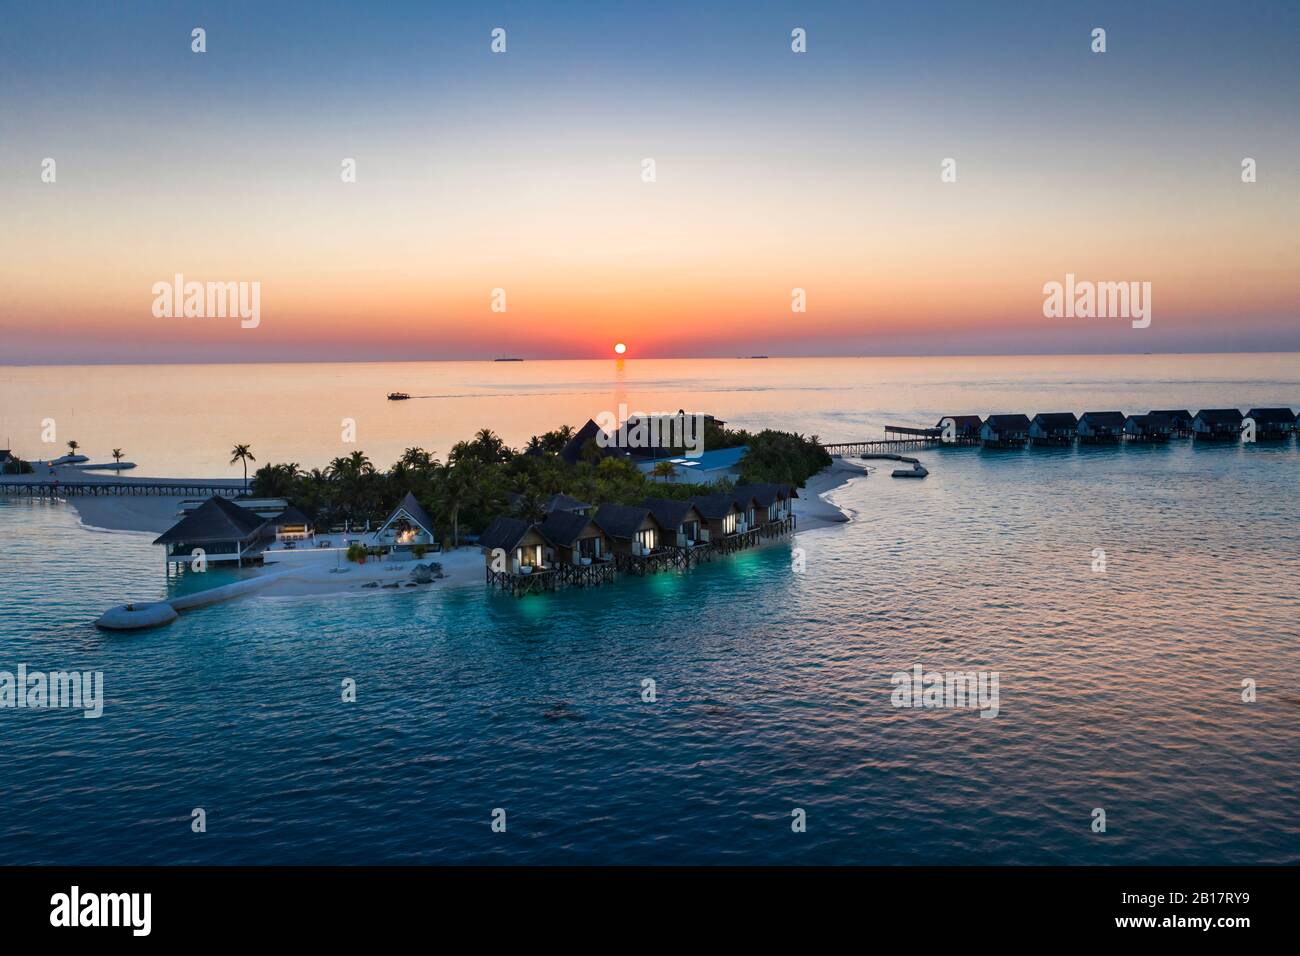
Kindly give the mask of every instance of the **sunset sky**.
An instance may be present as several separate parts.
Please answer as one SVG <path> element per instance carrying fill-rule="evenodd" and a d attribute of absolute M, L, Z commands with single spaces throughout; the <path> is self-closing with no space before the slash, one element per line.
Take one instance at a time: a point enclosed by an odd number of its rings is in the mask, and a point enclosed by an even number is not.
<path fill-rule="evenodd" d="M 635 356 L 834 355 L 1300 350 L 1300 7 L 1294 3 L 944 3 L 680 3 L 347 3 L 7 4 L 0 47 L 0 363 L 598 357 L 622 341 Z M 1071 272 L 1082 279 L 1152 283 L 1153 324 L 1139 331 L 1123 320 L 1044 319 L 1042 286 Z M 179 272 L 188 280 L 261 282 L 261 326 L 243 330 L 235 319 L 155 318 L 151 287 Z M 808 53 L 790 52 L 792 28 L 807 28 Z M 807 314 L 791 314 L 793 287 L 807 289 Z M 507 53 L 489 52 L 492 28 L 507 30 Z M 1090 52 L 1092 28 L 1107 29 L 1107 53 Z M 207 29 L 207 53 L 191 53 L 192 28 Z M 1258 182 L 1241 182 L 1242 158 L 1258 161 Z M 957 183 L 940 182 L 941 160 L 956 159 Z M 356 158 L 357 182 L 340 181 L 343 158 Z M 57 182 L 41 182 L 43 158 L 56 159 Z M 506 290 L 507 312 L 490 311 L 494 288 Z M 642 182 L 642 159 L 654 158 L 658 181 Z"/>

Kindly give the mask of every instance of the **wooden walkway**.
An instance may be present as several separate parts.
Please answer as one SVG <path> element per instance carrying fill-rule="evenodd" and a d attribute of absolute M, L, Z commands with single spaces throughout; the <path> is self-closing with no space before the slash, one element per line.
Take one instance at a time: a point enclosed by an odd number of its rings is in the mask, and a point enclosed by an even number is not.
<path fill-rule="evenodd" d="M 243 492 L 242 485 L 234 486 L 224 483 L 185 480 L 157 481 L 28 481 L 0 480 L 0 495 L 6 496 L 40 498 L 65 498 L 71 496 L 111 496 L 115 495 L 179 497 L 210 497 L 216 495 L 233 498 Z"/>

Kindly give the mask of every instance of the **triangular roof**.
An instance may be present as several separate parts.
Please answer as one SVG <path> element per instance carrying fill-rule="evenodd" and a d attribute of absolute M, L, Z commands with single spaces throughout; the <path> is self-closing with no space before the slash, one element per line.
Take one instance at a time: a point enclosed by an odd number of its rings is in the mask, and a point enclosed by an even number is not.
<path fill-rule="evenodd" d="M 1124 413 L 1117 411 L 1105 411 L 1101 412 L 1085 412 L 1080 421 L 1087 420 L 1090 425 L 1095 426 L 1122 428 L 1126 420 Z"/>
<path fill-rule="evenodd" d="M 288 525 L 310 525 L 311 521 L 306 514 L 295 506 L 289 506 L 282 512 L 271 520 L 271 524 L 278 527 Z"/>
<path fill-rule="evenodd" d="M 1297 416 L 1288 408 L 1270 408 L 1252 408 L 1247 413 L 1247 417 L 1254 419 L 1259 424 L 1294 424 Z"/>
<path fill-rule="evenodd" d="M 395 521 L 403 517 L 412 523 L 417 525 L 431 536 L 435 535 L 435 524 L 419 503 L 412 492 L 408 492 L 404 499 L 375 533 L 377 535 L 383 532 Z"/>
<path fill-rule="evenodd" d="M 989 416 L 984 423 L 994 430 L 1002 429 L 1027 431 L 1031 422 L 1024 414 L 998 414 Z"/>
<path fill-rule="evenodd" d="M 1243 417 L 1239 409 L 1204 409 L 1198 412 L 1196 417 L 1208 424 L 1241 424 Z"/>
<path fill-rule="evenodd" d="M 767 507 L 780 498 L 791 498 L 798 497 L 797 492 L 791 485 L 782 483 L 753 483 L 736 485 L 733 494 L 739 499 L 743 500 L 748 497 L 753 497 L 761 507 Z"/>
<path fill-rule="evenodd" d="M 647 498 L 641 503 L 665 528 L 675 530 L 687 519 L 693 508 L 702 519 L 704 514 L 688 500 L 653 498 Z"/>
<path fill-rule="evenodd" d="M 254 536 L 267 522 L 262 517 L 220 496 L 213 496 L 188 514 L 155 540 L 153 544 L 166 544 L 178 542 L 243 541 Z"/>
<path fill-rule="evenodd" d="M 1046 428 L 1077 428 L 1078 420 L 1074 413 L 1065 412 L 1063 413 L 1040 413 L 1035 416 L 1033 421 Z"/>
<path fill-rule="evenodd" d="M 552 511 L 538 528 L 539 532 L 553 545 L 559 547 L 571 547 L 591 525 L 601 530 L 590 517 L 574 512 L 562 511 Z"/>
<path fill-rule="evenodd" d="M 655 519 L 648 508 L 606 503 L 601 506 L 593 517 L 598 526 L 610 537 L 622 539 L 631 539 L 649 516 L 662 530 L 663 524 Z"/>
<path fill-rule="evenodd" d="M 1138 427 L 1146 429 L 1173 429 L 1174 421 L 1169 415 L 1159 412 L 1152 412 L 1144 415 L 1130 415 L 1126 421 L 1126 425 L 1131 422 Z"/>
<path fill-rule="evenodd" d="M 706 519 L 713 520 L 724 518 L 734 510 L 744 510 L 741 506 L 734 495 L 729 493 L 716 493 L 714 494 L 693 498 L 692 502 Z"/>
<path fill-rule="evenodd" d="M 1193 417 L 1189 411 L 1185 409 L 1175 409 L 1171 410 L 1152 410 L 1149 414 L 1168 416 L 1173 422 L 1183 422 L 1190 423 Z"/>
<path fill-rule="evenodd" d="M 520 519 L 507 516 L 498 516 L 491 521 L 479 537 L 479 544 L 481 548 L 492 549 L 499 548 L 506 551 L 513 550 L 534 526 Z"/>
<path fill-rule="evenodd" d="M 560 452 L 560 457 L 569 464 L 576 464 L 581 460 L 582 450 L 588 440 L 592 440 L 605 433 L 594 420 L 589 419 L 587 423 L 578 430 Z M 610 453 L 615 450 L 609 446 L 600 446 L 603 453 Z"/>

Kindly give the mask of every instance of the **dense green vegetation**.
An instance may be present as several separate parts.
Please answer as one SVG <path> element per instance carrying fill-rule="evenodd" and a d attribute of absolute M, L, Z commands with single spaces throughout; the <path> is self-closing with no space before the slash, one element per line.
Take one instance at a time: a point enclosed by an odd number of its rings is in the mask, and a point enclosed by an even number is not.
<path fill-rule="evenodd" d="M 326 469 L 303 470 L 297 463 L 265 464 L 253 474 L 251 492 L 258 497 L 283 497 L 309 515 L 320 529 L 345 524 L 355 528 L 381 521 L 408 493 L 412 493 L 438 525 L 438 538 L 453 547 L 467 533 L 479 532 L 496 514 L 514 513 L 529 521 L 541 521 L 546 500 L 559 491 L 586 502 L 634 504 L 649 496 L 683 498 L 717 491 L 715 486 L 650 480 L 629 460 L 604 456 L 590 441 L 576 464 L 570 465 L 558 456 L 575 432 L 567 426 L 532 438 L 521 452 L 510 448 L 488 428 L 452 447 L 445 463 L 420 447 L 411 447 L 386 471 L 381 471 L 360 451 L 333 460 Z M 831 461 L 814 439 L 768 429 L 754 434 L 711 426 L 706 431 L 706 449 L 749 445 L 750 451 L 742 461 L 742 480 L 787 482 L 799 485 Z M 513 510 L 508 504 L 507 493 L 520 495 Z M 246 446 L 237 446 L 247 454 L 235 460 L 253 460 Z"/>
<path fill-rule="evenodd" d="M 30 462 L 16 457 L 0 465 L 0 473 L 12 475 L 25 474 L 31 474 L 34 470 Z"/>

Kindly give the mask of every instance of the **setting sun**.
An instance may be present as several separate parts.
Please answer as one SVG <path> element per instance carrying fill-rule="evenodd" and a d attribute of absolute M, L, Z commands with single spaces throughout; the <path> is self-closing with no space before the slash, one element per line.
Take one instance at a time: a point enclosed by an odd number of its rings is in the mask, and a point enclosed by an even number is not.
<path fill-rule="evenodd" d="M 617 354 L 621 355 L 626 352 L 626 345 L 621 342 L 614 345 L 614 350 Z"/>

